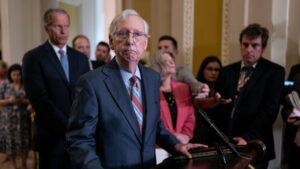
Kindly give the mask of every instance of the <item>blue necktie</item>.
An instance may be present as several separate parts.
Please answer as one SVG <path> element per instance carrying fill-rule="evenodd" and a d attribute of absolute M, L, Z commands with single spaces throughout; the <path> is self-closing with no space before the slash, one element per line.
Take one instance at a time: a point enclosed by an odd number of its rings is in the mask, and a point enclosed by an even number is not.
<path fill-rule="evenodd" d="M 69 68 L 67 56 L 66 56 L 64 51 L 61 49 L 57 52 L 59 53 L 61 57 L 60 60 L 64 71 L 67 79 L 69 82 Z"/>

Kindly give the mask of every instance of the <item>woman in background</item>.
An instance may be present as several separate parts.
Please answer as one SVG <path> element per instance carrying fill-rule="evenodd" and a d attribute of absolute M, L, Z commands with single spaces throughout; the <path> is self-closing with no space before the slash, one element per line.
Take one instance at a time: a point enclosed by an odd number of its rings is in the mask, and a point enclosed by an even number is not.
<path fill-rule="evenodd" d="M 161 79 L 162 81 L 160 89 L 160 102 L 161 118 L 164 124 L 166 129 L 172 133 L 182 144 L 186 144 L 193 138 L 193 134 L 195 126 L 195 114 L 194 107 L 192 103 L 190 90 L 188 85 L 180 82 L 175 81 L 175 76 L 176 72 L 174 59 L 172 53 L 165 51 L 157 51 L 152 58 L 151 68 L 160 73 Z M 160 148 L 156 148 L 156 156 L 157 164 L 161 162 L 169 156 L 167 152 Z"/>
<path fill-rule="evenodd" d="M 201 82 L 208 84 L 210 89 L 209 95 L 210 97 L 215 96 L 215 83 L 218 77 L 220 69 L 222 68 L 222 65 L 219 59 L 215 56 L 207 56 L 203 61 L 199 69 L 199 71 L 197 76 L 197 80 L 198 80 Z"/>
<path fill-rule="evenodd" d="M 8 83 L 7 74 L 7 65 L 4 61 L 0 60 L 0 87 L 7 83 Z M 0 104 L 0 109 L 1 111 L 2 107 Z M 0 122 L 1 124 L 1 120 Z"/>
<path fill-rule="evenodd" d="M 199 69 L 198 76 L 197 74 L 197 79 L 201 82 L 208 84 L 208 85 L 210 89 L 209 95 L 207 98 L 199 99 L 194 99 L 194 105 L 199 108 L 205 110 L 209 115 L 211 110 L 212 109 L 217 105 L 220 104 L 226 104 L 232 101 L 230 100 L 232 99 L 222 99 L 220 94 L 216 93 L 215 84 L 218 78 L 219 73 L 221 68 L 222 68 L 222 65 L 219 59 L 215 56 L 207 56 L 203 61 Z M 203 124 L 203 123 L 200 116 L 196 112 L 195 117 L 196 115 L 196 126 L 194 132 L 194 137 L 192 141 L 196 143 L 200 142 L 202 143 L 211 145 L 212 141 L 215 139 L 214 134 L 210 132 L 210 129 L 208 129 L 206 124 Z"/>
<path fill-rule="evenodd" d="M 205 110 L 208 110 L 214 107 L 218 104 L 226 104 L 232 101 L 230 100 L 221 99 L 221 95 L 218 93 L 216 93 L 215 84 L 218 78 L 219 73 L 221 68 L 222 68 L 222 65 L 219 59 L 215 56 L 207 56 L 202 63 L 199 70 L 197 77 L 197 79 L 201 82 L 208 84 L 210 90 L 208 98 L 194 99 L 194 104 L 195 106 Z"/>
<path fill-rule="evenodd" d="M 195 121 L 194 108 L 192 103 L 190 90 L 187 84 L 175 81 L 174 79 L 176 72 L 175 67 L 175 63 L 171 52 L 165 51 L 158 51 L 153 57 L 153 62 L 151 68 L 155 70 L 160 73 L 162 82 L 160 89 L 160 101 L 161 117 L 167 130 L 174 134 L 181 143 L 184 144 L 188 143 L 193 136 L 193 132 L 195 127 Z"/>
<path fill-rule="evenodd" d="M 22 82 L 22 76 L 21 65 L 15 64 L 9 68 L 8 73 L 8 77 L 9 83 L 4 84 L 0 89 L 0 105 L 3 106 L 0 115 L 3 122 L 0 127 L 0 151 L 7 154 L 11 162 L 11 168 L 16 169 L 16 155 L 20 155 L 22 160 L 21 169 L 26 169 L 26 161 L 28 152 L 30 148 L 30 113 L 26 109 L 29 104 L 29 100 L 25 98 L 25 91 Z"/>

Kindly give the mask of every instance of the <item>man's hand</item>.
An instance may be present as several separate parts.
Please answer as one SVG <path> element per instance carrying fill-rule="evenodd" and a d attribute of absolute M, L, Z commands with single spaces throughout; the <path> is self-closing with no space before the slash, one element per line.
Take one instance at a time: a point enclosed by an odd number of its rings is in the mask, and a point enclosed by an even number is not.
<path fill-rule="evenodd" d="M 231 98 L 227 99 L 221 98 L 221 96 L 218 92 L 214 95 L 216 96 L 214 97 L 217 104 L 227 104 L 231 102 L 233 100 Z"/>
<path fill-rule="evenodd" d="M 187 144 L 188 143 L 190 139 L 188 135 L 180 133 L 174 133 L 175 137 L 183 144 Z"/>
<path fill-rule="evenodd" d="M 299 148 L 300 146 L 300 127 L 298 127 L 298 129 L 296 133 L 295 140 L 294 138 L 294 142 Z"/>
<path fill-rule="evenodd" d="M 207 97 L 209 94 L 210 89 L 209 89 L 208 85 L 204 83 L 205 84 L 203 84 L 199 87 L 198 92 L 195 97 L 196 99 L 203 98 Z"/>
<path fill-rule="evenodd" d="M 12 96 L 7 99 L 9 104 L 17 104 L 19 101 L 20 100 Z"/>
<path fill-rule="evenodd" d="M 26 109 L 28 110 L 26 111 L 33 112 L 34 112 L 33 108 L 31 104 L 28 104 Z"/>
<path fill-rule="evenodd" d="M 237 145 L 247 145 L 247 141 L 241 137 L 233 137 L 233 141 L 234 139 L 237 143 Z"/>
<path fill-rule="evenodd" d="M 292 117 L 299 116 L 300 116 L 300 111 L 295 108 L 293 108 L 293 111 L 289 116 L 287 120 L 287 123 L 289 123 L 295 126 L 300 126 L 300 120 L 297 120 Z"/>
<path fill-rule="evenodd" d="M 186 156 L 191 159 L 192 157 L 192 155 L 187 151 L 194 148 L 198 148 L 202 147 L 205 148 L 209 147 L 207 145 L 199 144 L 193 144 L 190 143 L 186 144 L 176 144 L 175 146 L 175 150 L 180 153 L 185 155 Z"/>
<path fill-rule="evenodd" d="M 198 99 L 194 98 L 194 105 L 205 110 L 211 109 L 212 108 L 218 105 L 219 104 L 227 104 L 231 102 L 233 100 L 231 99 L 225 99 L 220 97 L 222 96 L 218 93 L 216 93 L 214 97 L 210 97 L 201 99 L 202 98 Z"/>

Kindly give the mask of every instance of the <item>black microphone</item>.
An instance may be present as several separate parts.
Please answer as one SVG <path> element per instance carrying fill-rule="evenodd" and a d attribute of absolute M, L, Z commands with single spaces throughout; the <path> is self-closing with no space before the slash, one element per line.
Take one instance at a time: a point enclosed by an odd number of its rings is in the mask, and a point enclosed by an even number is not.
<path fill-rule="evenodd" d="M 199 111 L 197 111 L 209 126 L 215 133 L 225 144 L 232 152 L 233 153 L 237 156 L 242 158 L 251 159 L 250 157 L 243 155 L 242 155 L 231 145 L 229 140 L 227 136 L 216 127 L 215 125 L 203 110 L 199 109 L 197 110 Z"/>

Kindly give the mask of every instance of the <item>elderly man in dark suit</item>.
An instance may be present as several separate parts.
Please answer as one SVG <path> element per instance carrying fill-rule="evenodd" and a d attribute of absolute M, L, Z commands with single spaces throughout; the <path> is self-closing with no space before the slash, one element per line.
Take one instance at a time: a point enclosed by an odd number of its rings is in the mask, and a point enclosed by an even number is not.
<path fill-rule="evenodd" d="M 255 168 L 267 168 L 269 160 L 275 157 L 272 126 L 277 116 L 280 103 L 281 94 L 283 90 L 284 74 L 284 68 L 263 58 L 262 55 L 266 47 L 268 38 L 268 30 L 257 24 L 251 24 L 242 31 L 240 35 L 240 48 L 242 57 L 242 61 L 234 63 L 223 68 L 220 73 L 217 82 L 217 91 L 225 98 L 231 98 L 233 101 L 229 104 L 217 106 L 215 111 L 210 115 L 214 122 L 226 133 L 236 141 L 238 145 L 245 145 L 249 141 L 255 139 L 261 140 L 266 144 L 267 152 L 264 160 L 255 162 L 254 163 Z"/>
<path fill-rule="evenodd" d="M 35 116 L 35 144 L 39 154 L 39 169 L 67 169 L 71 168 L 66 149 L 66 145 L 65 132 L 67 127 L 67 123 L 73 98 L 75 93 L 75 86 L 80 76 L 90 70 L 87 58 L 81 53 L 71 48 L 66 45 L 69 33 L 70 19 L 68 14 L 62 9 L 57 8 L 47 10 L 44 16 L 45 28 L 49 38 L 44 44 L 26 53 L 23 59 L 23 76 L 26 93 L 29 98 L 36 113 Z"/>
<path fill-rule="evenodd" d="M 155 145 L 157 144 L 171 153 L 179 152 L 191 157 L 188 151 L 189 148 L 204 146 L 192 144 L 180 144 L 176 138 L 164 128 L 160 115 L 159 95 L 160 81 L 159 74 L 150 69 L 137 64 L 146 48 L 148 40 L 148 24 L 133 10 L 125 10 L 119 15 L 115 17 L 110 26 L 110 31 L 109 36 L 111 48 L 115 51 L 116 57 L 109 63 L 83 76 L 80 80 L 77 88 L 77 92 L 72 109 L 67 132 L 68 148 L 71 158 L 72 163 L 76 168 L 81 169 L 121 168 L 128 169 L 149 169 L 155 165 Z"/>

